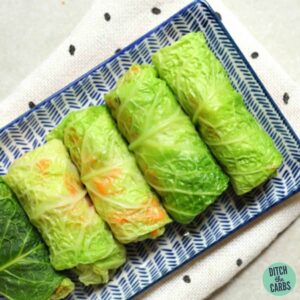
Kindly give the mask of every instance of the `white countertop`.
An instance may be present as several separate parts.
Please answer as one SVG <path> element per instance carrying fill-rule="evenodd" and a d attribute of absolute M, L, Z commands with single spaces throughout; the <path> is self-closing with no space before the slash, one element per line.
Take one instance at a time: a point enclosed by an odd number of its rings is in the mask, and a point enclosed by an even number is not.
<path fill-rule="evenodd" d="M 0 95 L 0 101 L 13 91 L 20 81 L 38 66 L 65 38 L 73 29 L 90 6 L 93 0 L 25 0 L 0 0 L 0 80 L 1 84 Z M 300 0 L 294 0 L 249 0 L 245 1 L 233 0 L 222 0 L 231 9 L 257 39 L 282 66 L 293 79 L 300 84 Z M 275 299 L 262 288 L 262 274 L 265 268 L 273 262 L 286 261 L 295 269 L 300 270 L 299 250 L 300 246 L 300 221 L 299 219 L 284 233 L 246 269 L 227 285 L 212 295 L 211 299 L 221 300 L 260 299 Z M 285 298 L 286 299 L 299 299 L 294 292 Z M 296 288 L 299 294 L 300 289 Z"/>

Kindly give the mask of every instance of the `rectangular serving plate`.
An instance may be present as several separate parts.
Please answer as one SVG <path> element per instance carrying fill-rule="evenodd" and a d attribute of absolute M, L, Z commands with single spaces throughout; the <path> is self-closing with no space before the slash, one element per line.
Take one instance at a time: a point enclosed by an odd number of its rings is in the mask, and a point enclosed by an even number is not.
<path fill-rule="evenodd" d="M 44 143 L 46 134 L 53 128 L 71 111 L 92 105 L 103 104 L 103 97 L 115 84 L 118 78 L 134 63 L 150 63 L 152 54 L 161 48 L 177 40 L 183 35 L 193 31 L 203 31 L 210 47 L 225 67 L 235 88 L 241 93 L 249 110 L 273 139 L 277 147 L 284 157 L 284 161 L 276 176 L 244 197 L 236 197 L 231 188 L 192 223 L 188 225 L 173 224 L 168 227 L 164 235 L 156 240 L 149 240 L 127 246 L 128 260 L 124 267 L 119 270 L 110 283 L 102 287 L 85 287 L 76 281 L 76 289 L 67 299 L 127 299 L 132 298 L 164 277 L 188 262 L 245 225 L 285 200 L 300 190 L 300 180 L 299 155 L 300 141 L 227 31 L 210 6 L 204 1 L 199 0 L 193 2 L 158 26 L 115 55 L 94 68 L 0 130 L 0 174 L 5 174 L 10 164 L 18 157 Z"/>

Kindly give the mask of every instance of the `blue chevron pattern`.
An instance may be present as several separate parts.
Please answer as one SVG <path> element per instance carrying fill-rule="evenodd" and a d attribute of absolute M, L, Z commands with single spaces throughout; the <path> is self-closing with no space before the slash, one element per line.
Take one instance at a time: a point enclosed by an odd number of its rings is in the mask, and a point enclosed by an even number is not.
<path fill-rule="evenodd" d="M 182 264 L 203 252 L 222 239 L 298 191 L 300 187 L 300 170 L 299 166 L 300 156 L 298 139 L 232 40 L 223 26 L 209 6 L 204 1 L 195 1 L 155 29 L 82 77 L 68 86 L 62 91 L 52 96 L 5 128 L 0 130 L 0 174 L 4 174 L 13 160 L 41 144 L 45 142 L 45 135 L 60 122 L 68 112 L 92 105 L 103 104 L 103 95 L 115 85 L 117 79 L 129 68 L 132 63 L 150 63 L 152 54 L 162 47 L 171 43 L 190 31 L 204 31 L 210 47 L 225 67 L 235 88 L 242 94 L 248 108 L 273 139 L 284 158 L 284 164 L 280 169 L 277 176 L 260 187 L 243 197 L 236 197 L 231 188 L 224 194 L 200 216 L 191 224 L 185 226 L 177 224 L 170 225 L 167 229 L 165 235 L 154 241 L 149 240 L 132 245 L 127 246 L 128 254 L 128 260 L 125 266 L 119 270 L 110 283 L 102 287 L 84 287 L 78 283 L 73 294 L 68 297 L 69 300 L 82 299 L 129 299 L 163 277 Z"/>

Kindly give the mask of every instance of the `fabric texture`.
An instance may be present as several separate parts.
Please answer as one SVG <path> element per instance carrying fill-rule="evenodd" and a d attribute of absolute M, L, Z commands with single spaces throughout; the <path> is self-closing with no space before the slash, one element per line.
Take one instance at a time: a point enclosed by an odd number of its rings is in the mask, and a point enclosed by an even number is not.
<path fill-rule="evenodd" d="M 29 109 L 28 104 L 32 101 L 36 104 L 115 53 L 116 50 L 124 47 L 189 3 L 191 0 L 169 0 L 161 1 L 151 0 L 147 1 L 131 0 L 106 1 L 96 0 L 94 4 L 72 33 L 43 64 L 21 83 L 14 93 L 0 103 L 0 128 Z M 193 261 L 164 279 L 139 296 L 145 299 L 167 299 L 171 297 L 178 299 L 203 299 L 230 280 L 234 276 L 266 248 L 300 213 L 300 194 L 291 198 L 223 241 Z M 224 24 L 288 120 L 298 135 L 300 135 L 300 123 L 298 117 L 300 113 L 300 104 L 296 102 L 300 97 L 300 89 L 276 63 L 226 7 L 219 0 L 210 0 L 210 5 L 220 14 Z"/>

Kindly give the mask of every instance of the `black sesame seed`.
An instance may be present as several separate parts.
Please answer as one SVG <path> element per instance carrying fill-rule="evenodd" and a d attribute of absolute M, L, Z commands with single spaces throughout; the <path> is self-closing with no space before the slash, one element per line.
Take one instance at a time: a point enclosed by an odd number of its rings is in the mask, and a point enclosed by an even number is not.
<path fill-rule="evenodd" d="M 37 105 L 33 102 L 31 100 L 28 104 L 29 108 L 31 109 L 35 107 Z"/>
<path fill-rule="evenodd" d="M 254 59 L 258 58 L 259 54 L 258 52 L 253 52 L 251 55 L 252 58 Z"/>
<path fill-rule="evenodd" d="M 70 55 L 72 55 L 73 56 L 75 52 L 76 49 L 74 45 L 71 44 L 69 47 L 69 51 Z"/>
<path fill-rule="evenodd" d="M 106 21 L 110 21 L 111 17 L 109 13 L 105 13 L 104 16 L 104 17 Z"/>
<path fill-rule="evenodd" d="M 186 283 L 190 283 L 191 281 L 190 277 L 188 275 L 184 275 L 186 276 L 183 276 L 183 281 Z"/>
<path fill-rule="evenodd" d="M 239 260 L 238 258 L 236 262 L 237 266 L 241 266 L 243 262 L 242 259 L 239 258 Z"/>
<path fill-rule="evenodd" d="M 121 49 L 119 48 L 115 50 L 115 53 L 117 53 L 121 51 Z"/>
<path fill-rule="evenodd" d="M 151 11 L 152 11 L 153 14 L 157 15 L 161 13 L 161 10 L 159 8 L 155 7 L 153 7 Z"/>
<path fill-rule="evenodd" d="M 285 92 L 283 96 L 283 100 L 285 104 L 288 104 L 288 102 L 290 98 L 289 94 L 286 92 Z"/>
<path fill-rule="evenodd" d="M 215 12 L 215 15 L 219 18 L 217 19 L 222 20 L 222 17 L 220 13 L 219 12 Z"/>

